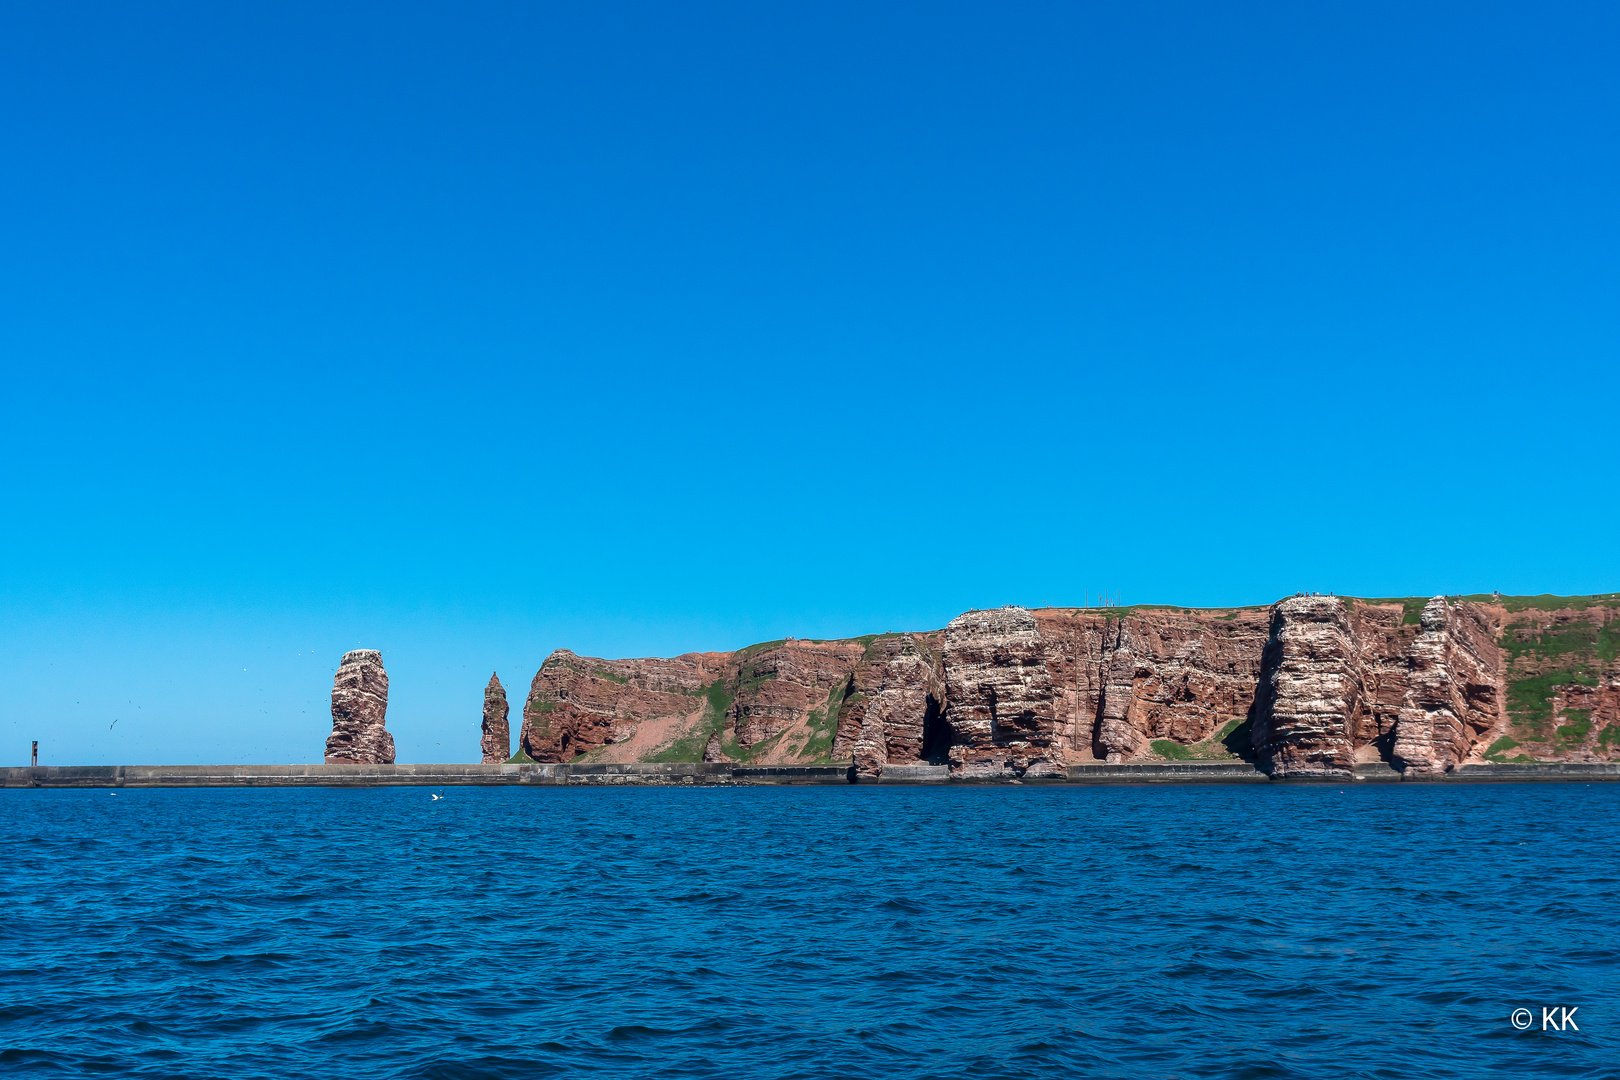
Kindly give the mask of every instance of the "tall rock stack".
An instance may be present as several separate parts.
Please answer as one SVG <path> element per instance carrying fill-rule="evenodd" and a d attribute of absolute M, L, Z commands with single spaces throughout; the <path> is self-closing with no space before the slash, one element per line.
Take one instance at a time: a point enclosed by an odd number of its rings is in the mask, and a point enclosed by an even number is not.
<path fill-rule="evenodd" d="M 1477 605 L 1461 604 L 1453 608 L 1444 597 L 1435 597 L 1426 604 L 1420 617 L 1421 632 L 1408 650 L 1408 687 L 1395 729 L 1391 761 L 1404 772 L 1415 774 L 1443 774 L 1465 761 L 1475 741 L 1493 729 L 1498 720 L 1495 708 L 1499 682 L 1493 672 L 1502 666 L 1501 652 L 1495 642 L 1500 631 Z"/>
<path fill-rule="evenodd" d="M 510 731 L 508 722 L 509 706 L 505 691 L 496 674 L 493 673 L 485 689 L 482 724 L 482 764 L 501 764 L 511 757 Z"/>
<path fill-rule="evenodd" d="M 1355 762 L 1355 732 L 1364 710 L 1363 658 L 1345 602 L 1331 597 L 1312 596 L 1285 599 L 1273 608 L 1272 635 L 1263 656 L 1251 742 L 1263 768 L 1273 776 L 1316 776 L 1351 777 Z"/>
<path fill-rule="evenodd" d="M 987 611 L 972 611 L 957 617 L 943 631 L 947 705 L 945 716 L 951 731 L 949 758 L 952 774 L 969 777 L 1060 775 L 1065 767 L 1052 713 L 1052 690 L 1046 666 L 1046 653 L 1035 615 L 1027 609 L 1011 607 Z"/>
<path fill-rule="evenodd" d="M 395 746 L 391 735 L 385 728 L 388 688 L 388 681 L 379 650 L 359 649 L 345 653 L 335 677 L 331 703 L 333 730 L 326 743 L 325 760 L 326 764 L 394 764 Z"/>

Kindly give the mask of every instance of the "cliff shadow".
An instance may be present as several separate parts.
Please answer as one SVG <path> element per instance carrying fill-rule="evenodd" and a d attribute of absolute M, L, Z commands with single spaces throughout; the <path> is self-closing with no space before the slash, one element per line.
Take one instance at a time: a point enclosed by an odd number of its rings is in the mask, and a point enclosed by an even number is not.
<path fill-rule="evenodd" d="M 1256 757 L 1252 741 L 1256 705 L 1252 700 L 1246 718 L 1221 739 L 1221 744 L 1226 751 L 1252 764 Z"/>
<path fill-rule="evenodd" d="M 1262 651 L 1261 662 L 1254 694 L 1245 719 L 1227 738 L 1227 749 L 1269 773 L 1270 769 L 1269 754 L 1261 755 L 1258 746 L 1270 740 L 1270 731 L 1276 695 L 1276 677 L 1283 660 L 1283 647 L 1281 639 L 1282 615 L 1274 610 L 1270 620 L 1268 640 Z M 1241 731 L 1243 735 L 1241 743 L 1237 742 Z"/>
<path fill-rule="evenodd" d="M 944 711 L 941 701 L 933 694 L 928 694 L 926 700 L 921 752 L 922 759 L 932 765 L 949 764 L 949 751 L 951 743 L 951 729 L 944 716 Z"/>

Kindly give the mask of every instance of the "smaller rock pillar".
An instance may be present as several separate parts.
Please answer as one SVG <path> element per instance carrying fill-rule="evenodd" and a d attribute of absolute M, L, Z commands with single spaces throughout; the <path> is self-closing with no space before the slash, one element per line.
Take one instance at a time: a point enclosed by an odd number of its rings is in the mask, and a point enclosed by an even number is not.
<path fill-rule="evenodd" d="M 485 689 L 482 722 L 482 764 L 503 764 L 512 756 L 508 718 L 509 706 L 505 691 L 496 674 L 493 673 Z"/>

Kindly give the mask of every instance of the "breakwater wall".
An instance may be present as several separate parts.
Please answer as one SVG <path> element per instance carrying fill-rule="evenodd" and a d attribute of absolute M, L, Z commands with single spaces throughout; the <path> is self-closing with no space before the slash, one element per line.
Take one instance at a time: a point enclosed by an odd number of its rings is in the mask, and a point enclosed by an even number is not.
<path fill-rule="evenodd" d="M 144 766 L 49 766 L 0 768 L 0 787 L 9 788 L 490 786 L 529 785 L 650 785 L 847 784 L 856 782 L 852 764 L 758 766 L 724 763 L 643 763 L 639 764 L 488 764 Z M 1395 782 L 1420 783 L 1620 781 L 1620 763 L 1545 763 L 1464 765 L 1441 776 L 1407 776 L 1384 763 L 1357 764 L 1354 777 L 1276 780 L 1249 763 L 1239 761 L 1070 766 L 1062 776 L 1009 780 L 951 780 L 946 766 L 918 765 L 889 766 L 878 781 L 862 778 L 860 784 L 1061 784 Z"/>

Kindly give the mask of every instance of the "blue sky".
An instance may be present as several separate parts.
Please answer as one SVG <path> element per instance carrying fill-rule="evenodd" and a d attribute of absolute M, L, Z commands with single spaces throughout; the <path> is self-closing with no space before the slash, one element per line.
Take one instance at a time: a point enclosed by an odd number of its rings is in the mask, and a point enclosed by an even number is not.
<path fill-rule="evenodd" d="M 755 640 L 936 627 L 970 605 L 1077 603 L 1105 588 L 1129 601 L 1257 605 L 1302 588 L 1379 595 L 1488 590 L 1579 593 L 1620 589 L 1614 475 L 1620 327 L 1620 17 L 1610 5 L 697 4 L 691 5 L 23 5 L 0 11 L 0 741 L 18 762 L 34 737 L 52 763 L 320 760 L 331 675 L 344 648 L 384 648 L 401 761 L 475 760 L 482 684 L 496 668 L 517 701 L 551 648 L 620 656 L 734 648 Z"/>

